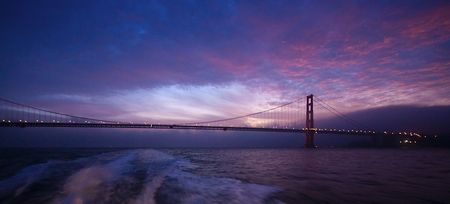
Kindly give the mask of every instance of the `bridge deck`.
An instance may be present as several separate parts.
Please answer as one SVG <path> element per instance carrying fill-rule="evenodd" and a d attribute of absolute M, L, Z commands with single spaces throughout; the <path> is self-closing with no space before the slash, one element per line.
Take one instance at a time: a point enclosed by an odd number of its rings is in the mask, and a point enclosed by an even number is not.
<path fill-rule="evenodd" d="M 133 123 L 135 124 L 127 123 L 117 123 L 119 124 L 111 123 L 68 123 L 28 122 L 29 123 L 21 122 L 0 122 L 0 127 L 20 127 L 24 128 L 29 127 L 49 127 L 72 128 L 141 128 L 146 129 L 167 129 L 190 130 L 211 130 L 234 131 L 250 131 L 269 132 L 292 133 L 305 133 L 309 131 L 312 131 L 318 134 L 329 134 L 352 135 L 368 135 L 372 136 L 381 135 L 388 135 L 382 132 L 368 131 L 361 132 L 363 131 L 329 129 L 325 129 L 315 128 L 311 129 L 301 128 L 270 128 L 248 127 L 219 126 L 207 126 L 166 124 L 153 124 Z"/>

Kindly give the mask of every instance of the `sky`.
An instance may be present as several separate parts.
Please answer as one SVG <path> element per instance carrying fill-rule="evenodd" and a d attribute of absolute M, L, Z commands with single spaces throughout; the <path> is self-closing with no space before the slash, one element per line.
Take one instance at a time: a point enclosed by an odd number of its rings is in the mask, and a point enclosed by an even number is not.
<path fill-rule="evenodd" d="M 450 105 L 450 1 L 299 1 L 202 1 L 190 0 L 168 1 L 0 1 L 0 96 L 19 102 L 60 112 L 103 119 L 139 121 L 198 121 L 230 117 L 259 111 L 312 94 L 321 98 L 343 113 L 395 106 L 429 107 Z"/>

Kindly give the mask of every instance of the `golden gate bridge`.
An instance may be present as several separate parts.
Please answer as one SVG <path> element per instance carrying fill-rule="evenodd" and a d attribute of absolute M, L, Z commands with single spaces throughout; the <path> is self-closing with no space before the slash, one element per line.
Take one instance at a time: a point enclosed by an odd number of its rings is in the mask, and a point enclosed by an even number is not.
<path fill-rule="evenodd" d="M 0 127 L 63 127 L 86 128 L 136 128 L 159 129 L 177 129 L 200 130 L 247 131 L 297 133 L 305 134 L 305 148 L 315 148 L 314 137 L 317 134 L 355 135 L 362 135 L 378 137 L 398 137 L 401 143 L 415 143 L 419 140 L 428 136 L 415 132 L 405 131 L 370 130 L 356 121 L 343 114 L 323 100 L 310 94 L 306 98 L 306 104 L 303 97 L 295 100 L 263 111 L 229 118 L 215 120 L 183 123 L 128 122 L 121 121 L 105 120 L 62 113 L 36 107 L 19 103 L 8 99 L 0 98 Z M 343 128 L 330 128 L 316 127 L 314 121 L 314 104 L 318 104 L 323 109 L 329 112 L 348 123 L 354 128 L 349 129 Z"/>

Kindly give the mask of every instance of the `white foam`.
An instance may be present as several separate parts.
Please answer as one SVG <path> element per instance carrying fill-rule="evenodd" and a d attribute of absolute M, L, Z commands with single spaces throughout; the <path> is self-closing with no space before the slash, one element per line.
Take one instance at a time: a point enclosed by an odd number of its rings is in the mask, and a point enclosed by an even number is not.
<path fill-rule="evenodd" d="M 228 178 L 207 177 L 194 174 L 183 171 L 182 169 L 195 169 L 195 165 L 186 160 L 176 159 L 172 156 L 155 150 L 150 151 L 146 150 L 139 153 L 140 157 L 148 162 L 148 174 L 154 176 L 148 176 L 148 180 L 144 188 L 138 197 L 129 202 L 136 204 L 156 204 L 155 197 L 158 192 L 169 203 L 185 203 L 189 204 L 206 203 L 264 203 L 269 200 L 273 203 L 281 203 L 280 201 L 272 199 L 269 197 L 280 190 L 275 187 L 257 184 L 244 183 L 239 180 Z M 154 168 L 155 166 L 162 167 L 161 162 L 167 162 L 163 169 L 159 168 Z"/>
<path fill-rule="evenodd" d="M 165 174 L 166 173 L 163 173 L 155 177 L 149 182 L 145 185 L 144 189 L 136 199 L 130 202 L 130 203 L 141 204 L 152 204 L 156 203 L 155 199 L 154 199 L 156 191 L 160 187 L 164 180 Z"/>
<path fill-rule="evenodd" d="M 53 203 L 82 203 L 109 202 L 116 197 L 115 193 L 123 193 L 115 188 L 122 182 L 132 184 L 140 180 L 133 180 L 133 171 L 147 170 L 143 187 L 138 195 L 127 198 L 127 193 L 120 195 L 123 203 L 123 198 L 128 199 L 128 203 L 141 204 L 145 203 L 154 204 L 156 196 L 164 201 L 171 203 L 263 203 L 269 201 L 274 202 L 272 195 L 280 190 L 278 188 L 264 185 L 247 183 L 234 179 L 203 176 L 187 172 L 182 170 L 196 170 L 195 166 L 190 162 L 156 150 L 139 150 L 135 151 L 117 152 L 109 154 L 103 154 L 90 157 L 81 164 L 90 166 L 78 170 L 67 178 L 60 193 L 53 199 Z M 10 193 L 15 191 L 16 195 L 21 194 L 29 185 L 46 176 L 51 176 L 51 170 L 57 170 L 57 165 L 76 161 L 54 161 L 27 167 L 14 176 L 0 182 L 0 195 L 8 189 Z M 93 164 L 96 160 L 103 163 Z"/>
<path fill-rule="evenodd" d="M 14 191 L 14 196 L 18 196 L 27 189 L 30 185 L 39 180 L 43 178 L 43 174 L 51 164 L 55 163 L 51 161 L 45 163 L 37 164 L 26 167 L 21 170 L 13 176 L 0 181 L 0 197 L 1 197 Z"/>
<path fill-rule="evenodd" d="M 96 165 L 81 169 L 69 177 L 64 185 L 64 192 L 65 196 L 54 199 L 54 203 L 83 203 L 91 201 L 100 193 L 100 185 L 111 183 L 118 179 L 122 174 L 128 170 L 132 166 L 128 163 L 133 160 L 136 156 L 135 152 L 131 152 L 123 156 L 104 165 Z"/>
<path fill-rule="evenodd" d="M 145 149 L 147 150 L 140 150 L 138 151 L 138 155 L 139 159 L 151 162 L 155 162 L 166 161 L 175 159 L 173 156 L 160 151 L 149 149 Z"/>
<path fill-rule="evenodd" d="M 265 203 L 269 199 L 271 195 L 281 190 L 275 187 L 257 184 L 245 183 L 235 179 L 227 178 L 208 177 L 196 175 L 178 170 L 174 170 L 168 175 L 171 181 L 165 187 L 165 191 L 162 193 L 169 193 L 171 198 L 174 198 L 176 203 L 234 203 Z M 169 189 L 178 189 L 172 192 Z M 272 202 L 279 202 L 281 201 L 272 200 Z M 179 189 L 182 189 L 181 193 Z"/>
<path fill-rule="evenodd" d="M 154 199 L 156 191 L 160 187 L 163 182 L 166 175 L 174 168 L 174 164 L 175 158 L 172 156 L 162 152 L 154 150 L 146 150 L 139 152 L 140 159 L 145 161 L 148 163 L 147 178 L 147 182 L 144 187 L 144 188 L 137 198 L 130 202 L 136 204 L 152 204 L 156 203 L 155 199 Z M 158 171 L 159 172 L 152 172 L 157 170 L 154 168 L 152 168 L 153 165 L 160 165 Z M 149 176 L 151 175 L 157 175 L 155 176 Z"/>
<path fill-rule="evenodd" d="M 112 156 L 107 153 L 102 153 L 91 157 L 85 157 L 67 161 L 56 160 L 52 160 L 42 163 L 31 165 L 24 168 L 14 175 L 0 181 L 0 198 L 6 195 L 13 193 L 14 196 L 18 196 L 27 190 L 29 186 L 43 179 L 48 178 L 51 174 L 51 170 L 58 170 L 59 165 L 62 165 L 74 163 L 82 163 L 87 162 L 90 160 L 95 161 L 101 158 L 109 158 Z"/>

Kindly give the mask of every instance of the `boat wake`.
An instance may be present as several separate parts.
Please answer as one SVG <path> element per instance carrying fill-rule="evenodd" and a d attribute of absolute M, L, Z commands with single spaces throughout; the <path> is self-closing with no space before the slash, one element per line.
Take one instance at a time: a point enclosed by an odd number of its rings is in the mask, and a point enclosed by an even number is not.
<path fill-rule="evenodd" d="M 243 182 L 237 179 L 212 177 L 201 175 L 186 171 L 186 167 L 192 167 L 190 162 L 156 150 L 134 150 L 103 154 L 71 161 L 55 161 L 29 166 L 23 169 L 15 175 L 0 181 L 0 201 L 15 202 L 37 202 L 58 203 L 128 203 L 132 204 L 155 203 L 280 203 L 272 197 L 280 189 L 270 186 Z M 41 189 L 37 195 L 41 195 L 40 199 L 32 200 L 31 196 L 34 185 L 46 188 L 42 183 L 48 184 L 48 189 Z"/>

